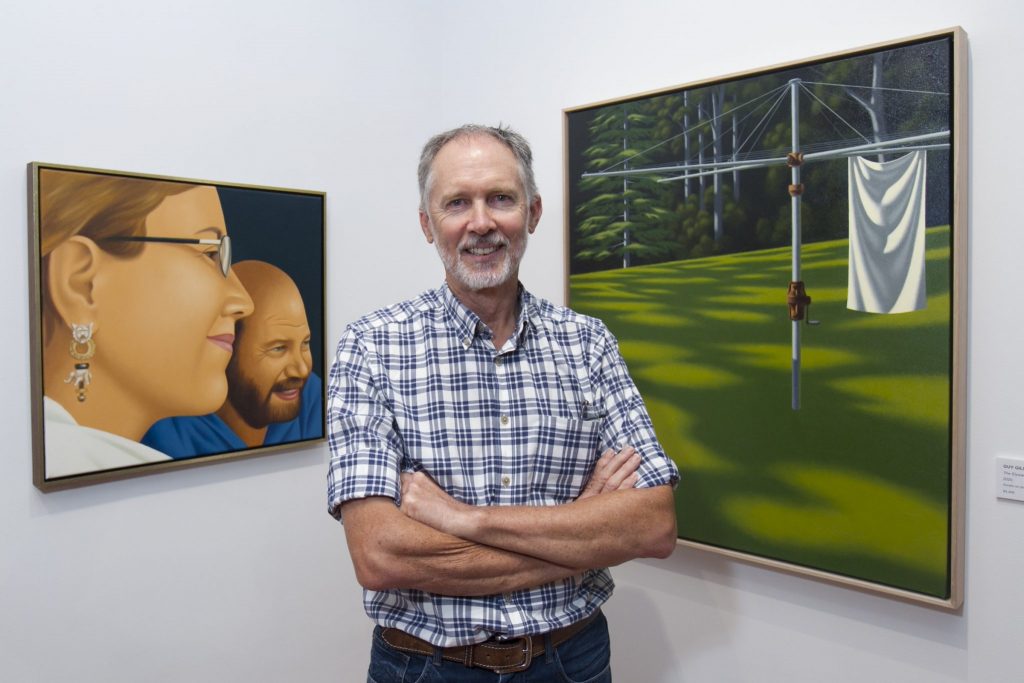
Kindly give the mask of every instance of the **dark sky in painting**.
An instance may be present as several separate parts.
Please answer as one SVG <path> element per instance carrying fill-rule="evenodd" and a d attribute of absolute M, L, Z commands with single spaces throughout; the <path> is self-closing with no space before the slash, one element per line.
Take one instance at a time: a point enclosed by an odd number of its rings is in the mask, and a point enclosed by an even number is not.
<path fill-rule="evenodd" d="M 271 190 L 217 186 L 232 243 L 233 262 L 255 259 L 269 262 L 285 271 L 296 283 L 303 297 L 311 332 L 314 371 L 323 378 L 324 360 L 323 336 L 324 324 L 324 266 L 323 222 L 324 200 L 323 195 Z"/>
<path fill-rule="evenodd" d="M 712 177 L 660 183 L 656 180 L 682 172 L 583 179 L 584 172 L 635 169 L 672 165 L 777 159 L 791 150 L 791 104 L 788 85 L 795 78 L 803 83 L 799 96 L 800 150 L 806 153 L 834 150 L 874 141 L 954 129 L 952 118 L 952 39 L 940 37 L 733 79 L 728 79 L 567 112 L 567 177 L 570 274 L 623 267 L 623 244 L 628 242 L 632 266 L 785 246 L 789 245 L 789 170 L 783 165 L 721 173 L 717 199 Z M 847 237 L 846 157 L 806 162 L 802 168 L 804 243 Z M 926 222 L 930 226 L 949 224 L 951 214 L 951 152 L 947 149 L 929 149 Z M 717 130 L 710 122 L 720 113 Z M 712 231 L 716 212 L 719 233 Z M 887 160 L 864 151 L 864 157 Z"/>

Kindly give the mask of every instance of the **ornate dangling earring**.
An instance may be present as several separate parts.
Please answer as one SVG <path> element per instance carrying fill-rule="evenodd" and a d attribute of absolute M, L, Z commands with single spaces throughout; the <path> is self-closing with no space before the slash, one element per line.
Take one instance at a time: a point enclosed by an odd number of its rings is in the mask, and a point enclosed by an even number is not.
<path fill-rule="evenodd" d="M 71 357 L 77 361 L 75 367 L 63 382 L 73 384 L 77 391 L 77 400 L 83 403 L 86 399 L 86 388 L 91 382 L 91 373 L 88 361 L 94 356 L 96 347 L 95 342 L 92 338 L 93 324 L 82 325 L 71 323 L 72 339 L 69 350 Z"/>

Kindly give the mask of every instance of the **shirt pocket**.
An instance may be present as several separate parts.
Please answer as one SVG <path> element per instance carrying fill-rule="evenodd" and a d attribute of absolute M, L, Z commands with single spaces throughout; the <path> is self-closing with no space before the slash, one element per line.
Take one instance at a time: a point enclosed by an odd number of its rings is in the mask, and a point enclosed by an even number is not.
<path fill-rule="evenodd" d="M 590 476 L 599 454 L 602 419 L 580 419 L 543 416 L 535 416 L 528 420 L 529 443 L 527 456 L 533 456 L 529 505 L 555 505 L 572 501 L 579 495 Z"/>

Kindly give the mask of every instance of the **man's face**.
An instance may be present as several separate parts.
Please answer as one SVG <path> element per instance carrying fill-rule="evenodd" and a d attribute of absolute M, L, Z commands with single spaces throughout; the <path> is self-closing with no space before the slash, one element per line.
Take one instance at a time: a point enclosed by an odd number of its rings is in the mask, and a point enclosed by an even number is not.
<path fill-rule="evenodd" d="M 311 371 L 310 332 L 301 299 L 296 291 L 270 295 L 267 301 L 261 301 L 256 312 L 239 329 L 234 352 L 227 369 L 229 388 L 228 399 L 242 417 L 253 427 L 261 428 L 271 423 L 286 422 L 298 416 L 301 406 L 301 392 Z"/>
<path fill-rule="evenodd" d="M 514 154 L 501 142 L 485 134 L 453 139 L 439 151 L 433 163 L 426 211 L 420 211 L 421 227 L 428 242 L 434 243 L 445 267 L 449 285 L 454 289 L 477 291 L 500 286 L 517 279 L 519 264 L 525 251 L 528 235 L 534 231 L 541 214 L 540 196 L 528 204 Z"/>

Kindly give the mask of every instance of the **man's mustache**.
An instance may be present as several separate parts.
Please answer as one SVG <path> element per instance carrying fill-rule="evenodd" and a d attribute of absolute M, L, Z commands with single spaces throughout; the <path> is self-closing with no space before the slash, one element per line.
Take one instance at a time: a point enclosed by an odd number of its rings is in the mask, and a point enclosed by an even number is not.
<path fill-rule="evenodd" d="M 509 246 L 509 240 L 500 234 L 493 234 L 485 237 L 469 237 L 465 238 L 460 246 L 463 250 L 475 248 L 483 248 L 495 246 Z"/>
<path fill-rule="evenodd" d="M 303 388 L 306 382 L 306 378 L 288 378 L 286 379 L 274 384 L 272 388 L 272 392 L 284 392 Z"/>

